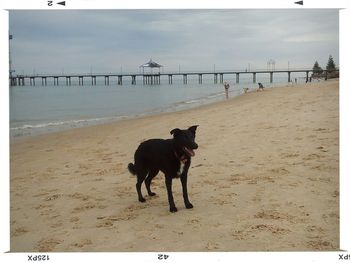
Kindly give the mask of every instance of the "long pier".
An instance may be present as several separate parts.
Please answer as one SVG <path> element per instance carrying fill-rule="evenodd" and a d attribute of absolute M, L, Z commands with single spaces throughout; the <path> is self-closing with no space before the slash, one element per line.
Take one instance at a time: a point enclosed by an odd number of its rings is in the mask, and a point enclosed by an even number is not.
<path fill-rule="evenodd" d="M 173 82 L 173 76 L 182 76 L 183 84 L 187 84 L 188 76 L 198 75 L 198 84 L 203 84 L 203 75 L 212 75 L 213 77 L 214 84 L 223 83 L 224 81 L 224 75 L 236 75 L 235 79 L 237 84 L 239 83 L 240 76 L 244 74 L 252 75 L 253 83 L 256 83 L 256 79 L 257 74 L 270 74 L 270 83 L 273 83 L 273 75 L 277 73 L 286 73 L 288 77 L 288 82 L 291 82 L 291 73 L 305 73 L 306 82 L 311 81 L 311 76 L 308 75 L 314 71 L 311 69 L 292 69 L 290 70 L 281 70 L 241 71 L 232 71 L 210 72 L 188 72 L 144 74 L 139 73 L 135 74 L 131 73 L 127 74 L 95 74 L 91 73 L 87 74 L 47 74 L 25 75 L 16 75 L 10 77 L 10 86 L 23 86 L 27 83 L 32 86 L 35 86 L 40 81 L 42 86 L 46 86 L 48 78 L 49 79 L 53 80 L 53 86 L 59 86 L 59 79 L 65 80 L 65 85 L 70 86 L 73 78 L 78 81 L 78 85 L 83 86 L 85 79 L 85 84 L 89 83 L 92 85 L 96 85 L 96 78 L 104 79 L 104 84 L 109 85 L 112 78 L 116 79 L 118 85 L 123 85 L 123 80 L 127 78 L 131 79 L 131 84 L 135 86 L 137 77 L 142 77 L 142 85 L 159 85 L 161 82 L 161 77 L 167 77 L 167 83 L 171 85 Z M 328 70 L 324 70 L 324 76 L 326 80 L 328 75 L 334 72 L 339 72 L 339 69 L 330 71 Z"/>

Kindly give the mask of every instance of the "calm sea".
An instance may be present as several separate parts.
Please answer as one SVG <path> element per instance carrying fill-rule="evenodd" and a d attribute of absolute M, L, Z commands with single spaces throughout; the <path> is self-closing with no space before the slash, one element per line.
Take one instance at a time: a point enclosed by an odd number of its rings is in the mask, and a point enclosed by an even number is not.
<path fill-rule="evenodd" d="M 72 79 L 72 86 L 65 86 L 65 78 L 61 78 L 60 86 L 55 86 L 48 80 L 48 86 L 41 86 L 41 79 L 36 79 L 36 86 L 29 86 L 28 80 L 25 86 L 16 86 L 10 87 L 10 137 L 15 137 L 33 135 L 52 132 L 67 129 L 115 121 L 122 119 L 165 112 L 172 112 L 218 101 L 224 100 L 224 89 L 222 84 L 214 84 L 213 77 L 203 78 L 203 84 L 198 84 L 198 77 L 188 78 L 188 84 L 182 84 L 182 75 L 177 78 L 173 77 L 173 85 L 168 85 L 167 76 L 163 77 L 160 85 L 143 85 L 141 78 L 137 79 L 137 85 L 132 85 L 126 76 L 123 80 L 123 85 L 117 85 L 116 80 L 110 80 L 110 86 L 104 86 L 104 79 L 97 79 L 97 85 L 85 85 L 92 80 L 88 78 L 84 79 L 84 86 L 79 86 L 77 82 Z M 257 84 L 252 84 L 252 78 L 240 76 L 240 84 L 236 84 L 234 77 L 225 76 L 224 81 L 230 82 L 230 96 L 237 96 L 243 93 L 243 87 L 256 88 Z M 257 74 L 257 82 L 262 82 L 266 87 L 287 85 L 287 74 L 274 74 L 274 84 L 269 84 L 269 74 Z"/>

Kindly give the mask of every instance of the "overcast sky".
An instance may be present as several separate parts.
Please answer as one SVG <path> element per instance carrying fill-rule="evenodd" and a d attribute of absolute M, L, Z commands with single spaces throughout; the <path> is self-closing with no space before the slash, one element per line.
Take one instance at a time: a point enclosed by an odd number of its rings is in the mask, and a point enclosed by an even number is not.
<path fill-rule="evenodd" d="M 212 70 L 215 64 L 216 70 L 247 69 L 266 69 L 268 59 L 274 59 L 276 69 L 291 67 L 312 67 L 316 59 L 324 69 L 330 54 L 334 57 L 335 63 L 339 65 L 339 18 L 337 9 L 313 10 L 304 9 L 284 10 L 261 9 L 257 10 L 150 10 L 48 11 L 10 11 L 10 34 L 14 34 L 11 43 L 11 54 L 13 67 L 18 74 L 26 73 L 99 72 L 137 72 L 140 65 L 147 62 L 150 58 L 164 66 L 164 71 L 178 71 L 180 64 L 181 71 L 192 70 Z"/>

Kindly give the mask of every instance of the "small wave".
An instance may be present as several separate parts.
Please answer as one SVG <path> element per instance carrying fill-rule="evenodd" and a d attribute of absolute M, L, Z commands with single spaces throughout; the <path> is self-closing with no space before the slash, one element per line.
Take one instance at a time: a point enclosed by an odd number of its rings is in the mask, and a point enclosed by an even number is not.
<path fill-rule="evenodd" d="M 225 94 L 223 91 L 222 93 L 212 94 L 207 96 L 206 98 L 210 99 L 213 98 L 220 97 L 224 95 Z"/>
<path fill-rule="evenodd" d="M 188 104 L 197 103 L 201 101 L 201 99 L 192 99 L 194 100 L 185 101 L 184 103 Z"/>
<path fill-rule="evenodd" d="M 45 123 L 29 124 L 25 124 L 21 126 L 15 127 L 11 127 L 10 130 L 15 131 L 21 130 L 42 129 L 53 127 L 66 126 L 83 126 L 88 124 L 105 122 L 111 120 L 115 120 L 120 119 L 126 117 L 124 116 L 119 116 L 117 117 L 111 117 L 95 118 L 87 119 L 69 120 L 65 121 L 49 122 Z"/>

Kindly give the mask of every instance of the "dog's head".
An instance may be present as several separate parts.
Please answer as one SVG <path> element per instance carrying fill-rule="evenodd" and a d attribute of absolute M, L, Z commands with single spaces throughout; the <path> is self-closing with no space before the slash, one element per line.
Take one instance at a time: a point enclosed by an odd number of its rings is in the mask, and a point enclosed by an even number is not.
<path fill-rule="evenodd" d="M 195 143 L 196 130 L 198 126 L 199 125 L 194 125 L 185 130 L 183 130 L 176 128 L 170 131 L 170 134 L 172 134 L 174 139 L 175 149 L 178 154 L 187 156 L 188 157 L 193 157 L 195 154 L 194 150 L 198 148 L 198 146 L 196 142 Z"/>

